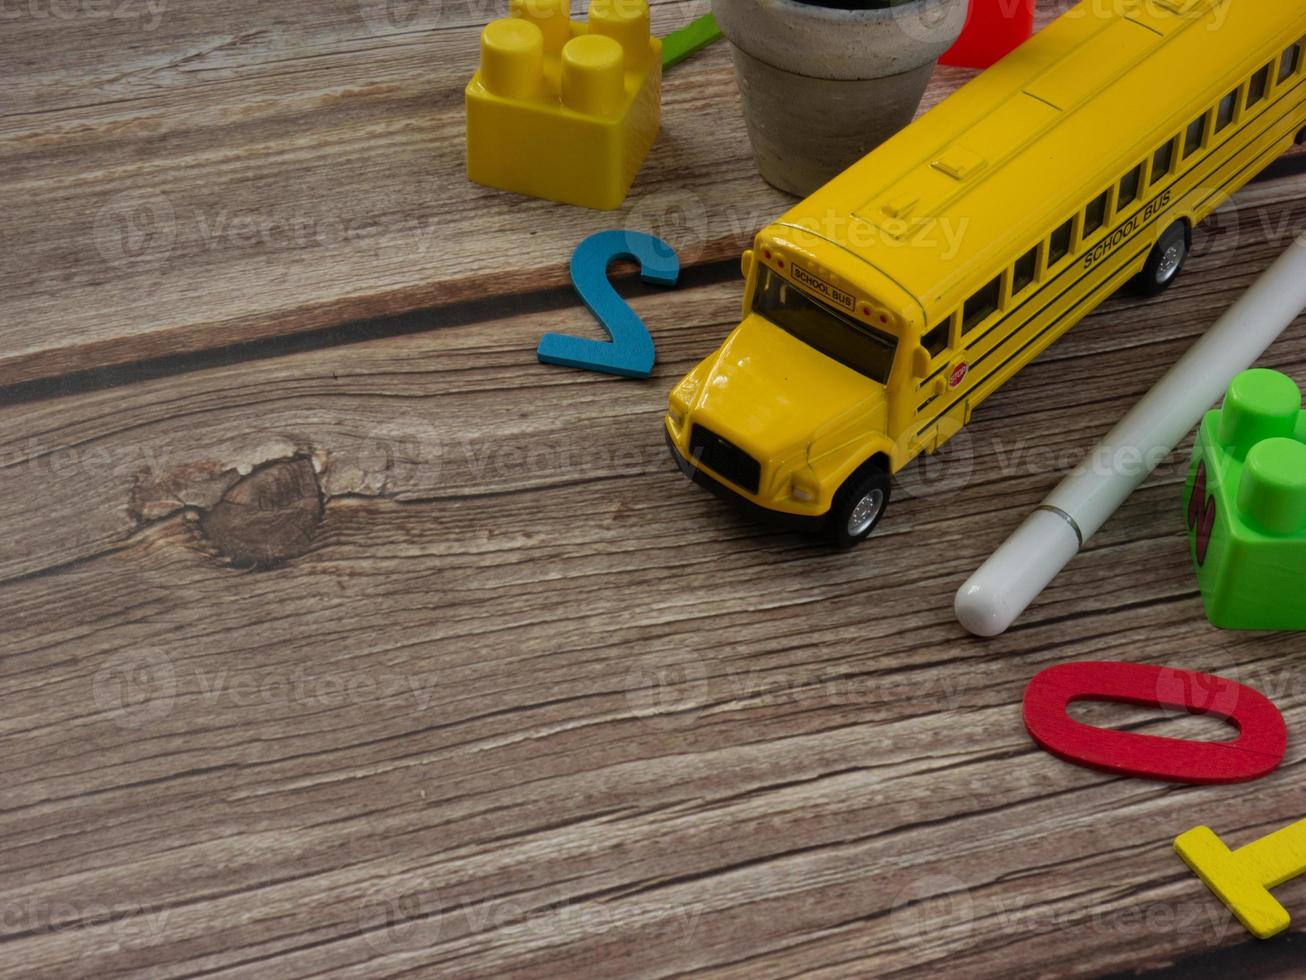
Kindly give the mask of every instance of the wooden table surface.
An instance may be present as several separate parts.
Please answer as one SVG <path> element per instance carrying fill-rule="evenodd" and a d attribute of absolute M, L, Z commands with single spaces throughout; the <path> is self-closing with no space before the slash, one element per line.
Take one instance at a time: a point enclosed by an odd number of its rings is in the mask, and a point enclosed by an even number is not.
<path fill-rule="evenodd" d="M 751 525 L 681 478 L 665 454 L 660 423 L 668 389 L 734 325 L 740 300 L 737 251 L 787 201 L 754 175 L 726 48 L 717 46 L 667 75 L 664 132 L 623 211 L 602 215 L 474 188 L 462 177 L 462 88 L 473 67 L 479 26 L 500 12 L 489 0 L 53 3 L 31 0 L 0 21 L 0 385 L 0 617 L 0 976 L 792 976 L 1302 975 L 1306 952 L 1306 879 L 1276 891 L 1299 924 L 1274 942 L 1253 942 L 1171 851 L 1173 837 L 1202 822 L 1236 845 L 1306 816 L 1306 660 L 1300 635 L 1219 633 L 1204 621 L 1179 510 L 1187 448 L 1165 463 L 1007 636 L 987 642 L 966 636 L 950 615 L 956 586 L 1306 224 L 1306 157 L 1284 158 L 1202 230 L 1197 256 L 1167 296 L 1113 299 L 987 403 L 947 453 L 900 476 L 891 520 L 869 545 L 847 554 Z M 1292 736 L 1283 768 L 1250 786 L 1191 787 L 1111 777 L 1060 762 L 1031 744 L 1019 716 L 1024 686 L 1044 666 L 1109 658 L 1210 671 L 1258 687 L 1283 709 Z M 659 346 L 652 381 L 623 380 L 537 364 L 534 345 L 545 331 L 598 334 L 565 282 L 569 253 L 586 234 L 610 226 L 656 231 L 678 246 L 686 273 L 673 291 L 620 282 Z M 1078 716 L 1150 733 L 1225 738 L 1219 722 L 1089 705 Z M 1298 322 L 1264 360 L 1306 382 L 1306 322 Z M 669 31 L 705 8 L 680 0 L 655 7 L 655 28 Z M 968 76 L 941 68 L 927 104 Z"/>

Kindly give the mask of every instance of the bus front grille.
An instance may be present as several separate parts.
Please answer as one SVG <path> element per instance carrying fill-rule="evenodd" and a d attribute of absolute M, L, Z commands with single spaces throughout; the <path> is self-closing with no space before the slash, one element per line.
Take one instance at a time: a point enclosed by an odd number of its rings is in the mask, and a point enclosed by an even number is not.
<path fill-rule="evenodd" d="M 760 464 L 745 452 L 727 440 L 701 425 L 695 424 L 691 432 L 690 445 L 691 454 L 695 460 L 725 479 L 754 495 L 758 493 L 760 486 Z"/>

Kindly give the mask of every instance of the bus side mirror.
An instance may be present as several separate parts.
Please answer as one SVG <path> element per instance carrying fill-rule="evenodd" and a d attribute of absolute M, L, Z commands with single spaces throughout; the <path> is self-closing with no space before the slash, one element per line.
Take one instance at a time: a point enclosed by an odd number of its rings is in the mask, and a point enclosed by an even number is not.
<path fill-rule="evenodd" d="M 923 346 L 919 346 L 914 349 L 912 357 L 912 367 L 913 375 L 917 378 L 923 378 L 928 375 L 932 358 L 929 352 Z"/>
<path fill-rule="evenodd" d="M 753 265 L 754 253 L 752 249 L 748 249 L 743 252 L 741 259 L 741 271 L 745 281 L 749 278 Z"/>

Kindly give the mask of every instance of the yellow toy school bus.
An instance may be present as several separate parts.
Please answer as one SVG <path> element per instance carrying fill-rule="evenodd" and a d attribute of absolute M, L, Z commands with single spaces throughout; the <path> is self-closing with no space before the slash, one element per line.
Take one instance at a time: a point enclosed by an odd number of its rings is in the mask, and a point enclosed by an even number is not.
<path fill-rule="evenodd" d="M 668 442 L 685 475 L 782 522 L 826 531 L 839 546 L 855 545 L 874 529 L 889 502 L 891 476 L 922 452 L 932 453 L 970 419 L 975 407 L 1105 298 L 1131 280 L 1149 294 L 1165 288 L 1183 267 L 1194 226 L 1294 142 L 1306 141 L 1306 5 L 1248 0 L 1115 0 L 1113 5 L 1087 0 L 761 232 L 743 261 L 747 284 L 743 323 L 671 391 L 665 425 Z"/>

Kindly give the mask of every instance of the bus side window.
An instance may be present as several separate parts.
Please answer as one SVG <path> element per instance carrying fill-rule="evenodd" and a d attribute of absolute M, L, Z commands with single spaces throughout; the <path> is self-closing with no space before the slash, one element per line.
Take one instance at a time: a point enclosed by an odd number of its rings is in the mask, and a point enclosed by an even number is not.
<path fill-rule="evenodd" d="M 1283 82 L 1296 72 L 1300 66 L 1302 51 L 1302 42 L 1297 42 L 1285 50 L 1281 59 L 1278 77 L 1278 82 Z"/>
<path fill-rule="evenodd" d="M 922 344 L 932 357 L 937 357 L 948 348 L 950 340 L 950 330 L 953 317 L 949 316 L 922 338 Z"/>
<path fill-rule="evenodd" d="M 999 308 L 1001 295 L 1002 276 L 999 276 L 965 302 L 963 318 L 963 338 L 985 322 Z"/>
<path fill-rule="evenodd" d="M 1082 236 L 1085 240 L 1104 225 L 1109 201 L 1109 191 L 1102 193 L 1089 204 L 1085 212 Z"/>
<path fill-rule="evenodd" d="M 1239 90 L 1235 89 L 1222 99 L 1217 109 L 1215 127 L 1215 132 L 1219 133 L 1229 126 L 1233 122 L 1239 94 Z"/>
<path fill-rule="evenodd" d="M 1073 235 L 1073 219 L 1068 221 L 1052 233 L 1049 244 L 1047 267 L 1051 269 L 1066 257 L 1069 253 Z"/>
<path fill-rule="evenodd" d="M 1123 178 L 1119 186 L 1117 209 L 1117 213 L 1121 212 L 1138 198 L 1141 186 L 1143 171 L 1143 165 L 1139 164 Z"/>
<path fill-rule="evenodd" d="M 1175 150 L 1175 140 L 1171 139 L 1156 151 L 1154 155 L 1149 185 L 1155 185 L 1172 171 L 1174 162 Z"/>
<path fill-rule="evenodd" d="M 1014 297 L 1020 294 L 1034 282 L 1037 270 L 1038 248 L 1037 246 L 1016 261 L 1013 272 L 1012 295 Z"/>
<path fill-rule="evenodd" d="M 1256 72 L 1250 80 L 1247 103 L 1249 109 L 1263 101 L 1268 91 L 1271 66 L 1267 65 Z"/>
<path fill-rule="evenodd" d="M 1205 146 L 1206 124 L 1209 113 L 1204 113 L 1192 122 L 1187 128 L 1184 140 L 1183 156 L 1186 161 Z"/>

